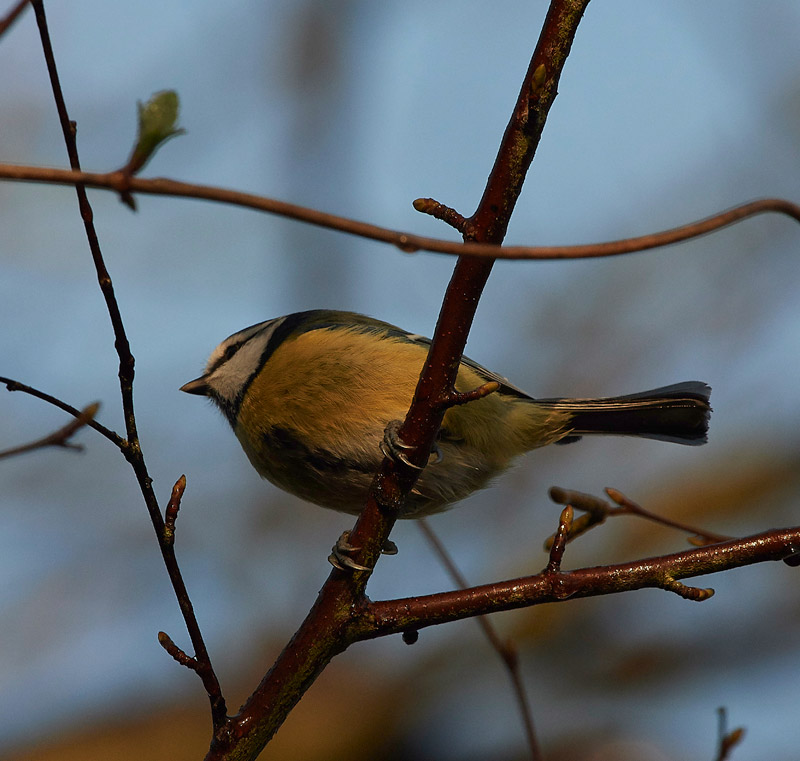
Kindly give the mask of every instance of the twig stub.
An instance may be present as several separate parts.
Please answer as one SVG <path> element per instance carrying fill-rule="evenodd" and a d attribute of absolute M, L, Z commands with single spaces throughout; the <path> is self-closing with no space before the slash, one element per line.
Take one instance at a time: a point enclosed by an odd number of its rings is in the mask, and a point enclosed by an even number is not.
<path fill-rule="evenodd" d="M 467 221 L 465 217 L 452 208 L 445 205 L 431 198 L 418 198 L 413 203 L 413 207 L 418 211 L 422 213 L 428 214 L 444 222 L 463 234 L 465 231 Z"/>
<path fill-rule="evenodd" d="M 490 381 L 476 388 L 466 392 L 460 392 L 452 390 L 446 395 L 441 404 L 446 408 L 463 405 L 468 403 L 485 397 L 497 391 L 500 387 L 499 383 L 495 381 Z"/>
<path fill-rule="evenodd" d="M 559 525 L 551 546 L 549 560 L 547 567 L 547 571 L 551 573 L 560 573 L 561 567 L 561 563 L 573 521 L 574 512 L 572 507 L 568 505 L 562 510 L 560 517 Z"/>
<path fill-rule="evenodd" d="M 163 532 L 163 538 L 166 543 L 173 544 L 175 536 L 175 525 L 181 503 L 181 500 L 186 487 L 186 475 L 181 475 L 173 487 L 169 501 L 165 511 L 165 518 Z"/>
<path fill-rule="evenodd" d="M 158 636 L 159 643 L 172 658 L 181 665 L 186 667 L 193 671 L 198 672 L 198 664 L 197 660 L 189 655 L 175 644 L 173 640 L 164 631 L 159 631 Z"/>

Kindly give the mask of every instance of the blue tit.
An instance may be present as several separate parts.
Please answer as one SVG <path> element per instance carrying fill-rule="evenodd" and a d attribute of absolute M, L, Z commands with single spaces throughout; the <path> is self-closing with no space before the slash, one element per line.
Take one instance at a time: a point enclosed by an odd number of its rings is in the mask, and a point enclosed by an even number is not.
<path fill-rule="evenodd" d="M 342 311 L 310 310 L 262 322 L 231 335 L 212 352 L 203 375 L 181 387 L 181 391 L 209 397 L 224 413 L 255 470 L 275 485 L 310 502 L 355 515 L 363 508 L 372 479 L 383 458 L 382 444 L 387 423 L 405 418 L 431 341 L 366 316 Z M 534 399 L 503 378 L 465 357 L 461 361 L 455 389 L 466 392 L 493 380 L 501 384 L 494 394 L 447 410 L 438 437 L 436 451 L 406 501 L 400 517 L 413 519 L 441 511 L 486 485 L 524 452 L 552 443 L 565 443 L 590 434 L 635 436 L 693 445 L 707 441 L 710 387 L 694 380 L 627 396 L 593 399 Z"/>

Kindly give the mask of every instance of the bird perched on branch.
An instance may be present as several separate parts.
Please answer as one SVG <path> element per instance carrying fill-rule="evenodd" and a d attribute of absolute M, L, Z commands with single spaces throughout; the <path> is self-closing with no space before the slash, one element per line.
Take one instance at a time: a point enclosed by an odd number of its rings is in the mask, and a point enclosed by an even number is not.
<path fill-rule="evenodd" d="M 224 413 L 254 468 L 264 477 L 286 491 L 324 507 L 353 514 L 361 511 L 374 475 L 386 452 L 402 458 L 402 443 L 385 433 L 389 424 L 406 416 L 431 341 L 364 315 L 341 311 L 311 310 L 273 319 L 247 328 L 228 337 L 212 352 L 203 375 L 181 387 L 181 391 L 209 397 Z M 524 452 L 553 443 L 564 443 L 595 434 L 634 436 L 697 446 L 707 439 L 710 386 L 693 380 L 626 396 L 592 399 L 532 398 L 500 376 L 464 357 L 458 372 L 456 390 L 464 393 L 493 382 L 498 384 L 495 392 L 446 411 L 432 456 L 402 508 L 401 518 L 415 518 L 442 511 L 490 482 Z"/>

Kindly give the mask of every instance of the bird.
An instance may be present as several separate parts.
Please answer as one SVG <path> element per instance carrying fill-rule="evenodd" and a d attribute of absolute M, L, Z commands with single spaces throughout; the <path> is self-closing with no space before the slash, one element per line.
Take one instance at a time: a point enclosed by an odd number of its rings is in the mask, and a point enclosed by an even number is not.
<path fill-rule="evenodd" d="M 355 312 L 319 309 L 299 312 L 261 322 L 232 334 L 214 349 L 201 376 L 183 385 L 180 391 L 209 398 L 225 415 L 251 464 L 260 475 L 282 489 L 314 504 L 349 514 L 361 512 L 373 478 L 386 454 L 402 455 L 402 444 L 386 432 L 407 413 L 431 340 Z M 498 384 L 495 392 L 446 411 L 432 454 L 399 513 L 400 518 L 418 518 L 440 512 L 487 485 L 525 452 L 553 443 L 570 443 L 588 434 L 631 436 L 695 445 L 706 443 L 710 411 L 710 386 L 695 380 L 622 396 L 598 398 L 533 398 L 496 373 L 463 356 L 454 388 L 463 393 L 492 382 Z"/>

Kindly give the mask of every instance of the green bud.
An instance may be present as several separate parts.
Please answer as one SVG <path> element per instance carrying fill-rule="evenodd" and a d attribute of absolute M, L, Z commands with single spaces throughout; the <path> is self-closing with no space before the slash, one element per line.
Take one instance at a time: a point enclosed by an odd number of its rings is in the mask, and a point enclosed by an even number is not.
<path fill-rule="evenodd" d="M 164 142 L 177 135 L 184 134 L 185 130 L 176 127 L 179 113 L 179 99 L 177 93 L 171 89 L 154 93 L 146 103 L 138 102 L 138 129 L 137 140 L 129 161 L 125 168 L 130 174 L 134 174 L 142 168 Z"/>

